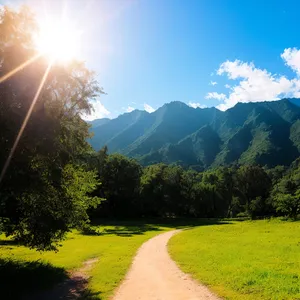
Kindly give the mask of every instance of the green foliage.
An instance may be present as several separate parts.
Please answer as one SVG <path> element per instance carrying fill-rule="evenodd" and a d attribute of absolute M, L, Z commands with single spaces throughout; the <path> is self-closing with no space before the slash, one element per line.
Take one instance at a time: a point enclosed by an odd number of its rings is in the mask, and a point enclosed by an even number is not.
<path fill-rule="evenodd" d="M 186 206 L 183 202 L 183 195 L 186 191 L 184 191 L 184 179 L 188 179 L 183 176 L 184 172 L 182 168 L 178 166 L 169 166 L 162 164 L 157 164 L 145 168 L 141 180 L 141 200 L 144 214 L 151 216 L 160 216 L 160 217 L 181 215 L 185 215 Z"/>
<path fill-rule="evenodd" d="M 238 189 L 241 202 L 245 206 L 245 211 L 249 213 L 251 217 L 255 217 L 259 213 L 266 211 L 266 207 L 265 200 L 268 198 L 271 186 L 271 181 L 264 169 L 258 166 L 243 166 L 238 169 L 237 174 Z"/>
<path fill-rule="evenodd" d="M 73 205 L 69 212 L 77 211 L 75 215 L 72 214 L 69 216 L 74 218 L 72 222 L 75 225 L 79 225 L 78 221 L 85 223 L 88 219 L 87 210 L 89 208 L 95 208 L 101 203 L 101 198 L 95 196 L 91 196 L 91 194 L 100 184 L 97 177 L 96 171 L 86 171 L 83 167 L 79 166 L 70 165 L 66 165 L 64 169 L 63 174 L 62 189 L 64 190 L 64 194 L 69 198 Z"/>
<path fill-rule="evenodd" d="M 191 169 L 187 170 L 177 165 L 155 164 L 143 168 L 134 160 L 118 154 L 108 154 L 108 150 L 106 146 L 97 153 L 93 154 L 88 160 L 91 168 L 96 166 L 102 184 L 94 194 L 107 200 L 90 213 L 94 217 L 112 216 L 135 217 L 182 217 L 186 216 L 197 217 L 234 217 L 241 213 L 253 218 L 272 215 L 276 214 L 274 197 L 270 194 L 273 180 L 273 186 L 285 172 L 284 168 L 273 169 L 271 173 L 259 166 L 222 167 L 200 173 Z M 271 178 L 268 174 L 273 174 Z"/>
<path fill-rule="evenodd" d="M 282 178 L 285 173 L 287 168 L 284 166 L 280 165 L 273 168 L 269 169 L 266 171 L 271 180 L 273 185 L 277 184 L 280 179 Z"/>
<path fill-rule="evenodd" d="M 296 218 L 300 212 L 300 191 L 297 191 L 296 195 L 286 194 L 277 194 L 275 199 L 276 201 L 275 203 L 277 211 L 287 215 L 288 216 L 294 218 Z"/>
<path fill-rule="evenodd" d="M 168 167 L 163 164 L 156 164 L 158 165 L 153 165 L 145 168 L 141 177 L 141 186 L 142 208 L 144 214 L 152 216 L 157 216 L 165 214 L 164 193 L 164 184 L 163 177 L 164 169 Z"/>
<path fill-rule="evenodd" d="M 273 196 L 275 200 L 274 205 L 277 211 L 282 214 L 286 215 L 289 217 L 296 218 L 300 212 L 300 177 L 299 168 L 291 169 L 274 187 L 273 192 Z"/>
<path fill-rule="evenodd" d="M 93 172 L 86 172 L 81 166 L 81 157 L 92 149 L 86 141 L 90 135 L 88 131 L 89 127 L 80 116 L 91 111 L 92 107 L 89 101 L 102 93 L 94 78 L 94 74 L 85 68 L 83 63 L 74 61 L 63 65 L 53 64 L 45 81 L 38 99 L 32 111 L 27 123 L 23 123 L 28 113 L 33 100 L 49 63 L 46 59 L 37 55 L 33 42 L 33 37 L 37 28 L 34 18 L 28 9 L 23 8 L 19 11 L 14 11 L 6 7 L 2 7 L 0 17 L 0 78 L 6 78 L 0 85 L 0 125 L 1 129 L 0 140 L 0 163 L 1 171 L 5 170 L 4 166 L 9 162 L 8 167 L 0 184 L 0 223 L 3 231 L 8 235 L 12 235 L 27 246 L 43 250 L 55 249 L 56 245 L 72 227 L 83 224 L 89 218 L 85 212 L 89 206 L 93 206 L 99 201 L 88 195 L 97 187 L 97 180 Z M 6 79 L 7 74 L 26 61 L 31 63 Z M 11 151 L 19 133 L 22 133 L 14 152 Z M 19 129 L 26 124 L 23 134 Z"/>
<path fill-rule="evenodd" d="M 94 166 L 98 172 L 98 175 L 102 184 L 98 188 L 94 194 L 107 199 L 93 212 L 92 210 L 91 214 L 100 216 L 133 216 L 139 209 L 138 199 L 140 186 L 141 167 L 134 159 L 130 159 L 119 154 L 107 155 L 107 148 L 103 148 L 93 157 L 97 160 L 92 161 L 92 166 Z"/>

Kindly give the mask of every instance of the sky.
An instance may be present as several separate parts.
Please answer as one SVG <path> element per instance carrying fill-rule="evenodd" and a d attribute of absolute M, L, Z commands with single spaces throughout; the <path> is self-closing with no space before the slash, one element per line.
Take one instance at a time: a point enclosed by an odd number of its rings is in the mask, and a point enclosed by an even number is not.
<path fill-rule="evenodd" d="M 96 72 L 98 81 L 106 94 L 93 102 L 95 110 L 89 119 L 108 117 L 114 118 L 123 113 L 138 109 L 146 110 L 152 112 L 167 102 L 181 101 L 193 107 L 201 108 L 215 106 L 224 111 L 239 102 L 274 100 L 286 97 L 300 97 L 300 53 L 299 22 L 300 0 L 287 0 L 283 1 L 269 0 L 105 0 L 0 0 L 0 3 L 15 6 L 26 3 L 35 11 L 38 19 L 46 13 L 55 17 L 65 11 L 70 19 L 76 21 L 76 25 L 82 32 L 81 58 L 85 61 L 88 67 Z"/>

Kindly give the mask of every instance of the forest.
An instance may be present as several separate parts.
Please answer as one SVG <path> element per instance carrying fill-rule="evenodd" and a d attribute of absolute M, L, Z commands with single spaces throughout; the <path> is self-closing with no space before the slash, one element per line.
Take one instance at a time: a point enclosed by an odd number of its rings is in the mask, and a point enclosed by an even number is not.
<path fill-rule="evenodd" d="M 290 167 L 278 166 L 271 169 L 264 168 L 258 165 L 237 165 L 212 169 L 203 172 L 199 172 L 176 165 L 157 164 L 143 167 L 135 160 L 118 154 L 108 154 L 106 147 L 89 156 L 88 164 L 91 169 L 96 170 L 101 183 L 92 194 L 104 199 L 96 209 L 90 209 L 89 214 L 94 217 L 182 217 L 215 218 L 248 217 L 252 219 L 275 216 L 285 216 L 296 218 L 300 211 L 300 189 L 299 160 L 294 161 Z"/>

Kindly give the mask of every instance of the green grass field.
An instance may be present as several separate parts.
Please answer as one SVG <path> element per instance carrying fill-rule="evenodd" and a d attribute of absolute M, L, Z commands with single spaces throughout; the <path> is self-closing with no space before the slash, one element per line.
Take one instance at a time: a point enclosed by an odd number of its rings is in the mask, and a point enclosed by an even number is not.
<path fill-rule="evenodd" d="M 63 280 L 67 277 L 66 270 L 70 270 L 80 268 L 83 262 L 91 258 L 99 257 L 99 260 L 90 272 L 92 276 L 89 285 L 88 299 L 107 299 L 123 278 L 138 248 L 143 242 L 157 234 L 158 234 L 171 228 L 160 225 L 152 225 L 130 222 L 126 224 L 110 226 L 109 225 L 94 227 L 102 233 L 99 235 L 85 235 L 78 232 L 73 232 L 69 234 L 57 253 L 53 252 L 40 253 L 14 244 L 14 242 L 3 238 L 0 242 L 0 297 L 4 299 L 16 299 L 21 295 L 27 294 L 38 289 L 46 289 Z"/>
<path fill-rule="evenodd" d="M 157 219 L 153 220 L 117 221 L 108 220 L 99 222 L 97 226 L 93 226 L 91 232 L 81 233 L 74 231 L 69 234 L 57 253 L 53 252 L 45 252 L 41 253 L 16 244 L 11 240 L 6 239 L 0 235 L 0 299 L 18 299 L 19 295 L 30 294 L 37 291 L 50 288 L 68 277 L 67 271 L 77 269 L 81 267 L 84 261 L 93 258 L 100 259 L 93 266 L 90 272 L 91 277 L 87 288 L 85 300 L 104 300 L 108 299 L 124 277 L 139 246 L 147 240 L 156 235 L 175 228 L 181 228 L 192 227 L 205 224 L 214 224 L 219 222 L 216 220 L 174 219 L 162 220 Z M 94 231 L 99 231 L 96 235 Z"/>
<path fill-rule="evenodd" d="M 276 219 L 271 221 L 254 221 L 236 222 L 220 225 L 202 226 L 180 233 L 172 238 L 169 244 L 169 251 L 173 259 L 179 264 L 183 271 L 191 274 L 196 279 L 209 286 L 212 290 L 225 299 L 294 299 L 300 299 L 300 222 L 281 221 Z"/>

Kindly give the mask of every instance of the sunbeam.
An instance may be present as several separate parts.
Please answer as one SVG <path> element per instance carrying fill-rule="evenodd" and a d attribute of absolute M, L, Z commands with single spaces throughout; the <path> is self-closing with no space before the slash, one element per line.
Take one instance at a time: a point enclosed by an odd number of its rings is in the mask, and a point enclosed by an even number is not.
<path fill-rule="evenodd" d="M 38 58 L 42 56 L 39 54 L 31 58 L 26 61 L 17 67 L 0 78 L 0 83 L 4 82 L 6 80 L 29 65 L 38 59 Z"/>
<path fill-rule="evenodd" d="M 28 111 L 20 129 L 12 148 L 0 174 L 0 185 L 2 181 L 8 168 L 15 151 L 22 135 L 24 131 L 29 120 L 35 105 L 37 101 L 45 82 L 47 78 L 53 62 L 50 62 L 43 76 L 39 86 L 35 95 Z"/>

